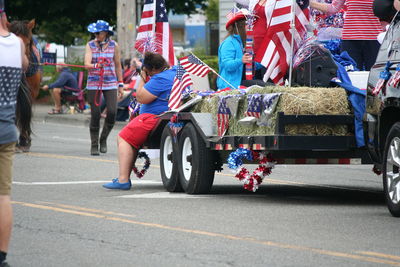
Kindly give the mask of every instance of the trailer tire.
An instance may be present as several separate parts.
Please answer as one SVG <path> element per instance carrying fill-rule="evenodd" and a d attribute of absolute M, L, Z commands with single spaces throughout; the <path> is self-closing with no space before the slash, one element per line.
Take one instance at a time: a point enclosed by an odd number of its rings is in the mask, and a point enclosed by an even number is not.
<path fill-rule="evenodd" d="M 161 136 L 160 147 L 160 161 L 161 177 L 163 185 L 166 190 L 170 192 L 183 192 L 182 187 L 179 180 L 178 163 L 178 145 L 174 142 L 172 134 L 168 125 L 166 125 L 163 131 Z"/>
<path fill-rule="evenodd" d="M 179 139 L 179 176 L 180 182 L 184 191 L 189 194 L 205 194 L 210 192 L 213 183 L 215 170 L 214 157 L 213 151 L 207 148 L 205 143 L 199 135 L 192 123 L 187 123 L 183 129 Z"/>
<path fill-rule="evenodd" d="M 388 208 L 391 214 L 395 217 L 400 217 L 400 122 L 396 122 L 391 128 L 387 137 L 385 146 L 384 150 L 383 163 L 383 184 L 384 192 Z"/>

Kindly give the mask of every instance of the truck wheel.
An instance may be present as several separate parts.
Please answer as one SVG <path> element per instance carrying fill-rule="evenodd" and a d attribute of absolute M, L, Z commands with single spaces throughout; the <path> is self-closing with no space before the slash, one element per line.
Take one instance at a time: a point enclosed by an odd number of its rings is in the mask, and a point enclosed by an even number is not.
<path fill-rule="evenodd" d="M 177 144 L 175 144 L 168 125 L 166 125 L 164 129 L 161 137 L 160 148 L 160 158 L 161 176 L 164 188 L 170 192 L 181 192 L 182 188 L 180 184 L 177 163 Z"/>
<path fill-rule="evenodd" d="M 384 151 L 383 174 L 383 182 L 384 192 L 388 208 L 392 215 L 396 217 L 400 217 L 400 172 L 399 174 L 400 166 L 400 122 L 396 122 L 392 127 L 389 132 L 386 142 Z"/>
<path fill-rule="evenodd" d="M 179 149 L 180 153 L 179 162 L 179 178 L 184 191 L 189 194 L 204 194 L 209 192 L 212 186 L 214 178 L 214 170 L 213 153 L 210 149 L 206 148 L 205 142 L 202 139 L 198 134 L 193 124 L 187 123 L 182 132 L 179 139 Z"/>

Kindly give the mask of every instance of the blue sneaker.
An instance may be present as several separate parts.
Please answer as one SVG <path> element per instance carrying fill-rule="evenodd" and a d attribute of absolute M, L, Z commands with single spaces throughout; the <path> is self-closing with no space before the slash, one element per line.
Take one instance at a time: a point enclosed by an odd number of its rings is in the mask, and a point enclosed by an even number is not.
<path fill-rule="evenodd" d="M 119 183 L 119 182 L 118 178 L 114 178 L 116 179 L 112 179 L 112 182 L 104 184 L 103 185 L 104 188 L 111 189 L 128 190 L 130 190 L 131 186 L 131 180 L 129 179 L 130 180 L 126 183 Z"/>

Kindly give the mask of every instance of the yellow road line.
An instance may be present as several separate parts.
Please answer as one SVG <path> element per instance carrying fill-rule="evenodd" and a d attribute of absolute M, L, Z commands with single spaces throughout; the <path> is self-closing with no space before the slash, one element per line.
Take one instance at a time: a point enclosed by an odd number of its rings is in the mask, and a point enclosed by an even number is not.
<path fill-rule="evenodd" d="M 356 253 L 372 256 L 384 258 L 386 258 L 394 260 L 400 260 L 400 256 L 396 256 L 388 254 L 374 252 L 364 251 L 357 251 Z"/>
<path fill-rule="evenodd" d="M 102 159 L 85 157 L 71 156 L 62 155 L 54 154 L 38 153 L 28 152 L 30 153 L 25 153 L 30 156 L 41 157 L 49 158 L 64 159 L 74 159 L 92 161 L 104 162 L 113 163 L 119 163 L 117 162 L 119 161 Z"/>
<path fill-rule="evenodd" d="M 15 201 L 12 201 L 13 204 L 19 205 L 27 207 L 52 211 L 77 215 L 82 216 L 91 217 L 113 221 L 149 227 L 186 233 L 204 236 L 215 237 L 225 239 L 248 242 L 267 246 L 271 247 L 316 253 L 316 254 L 325 255 L 342 258 L 352 259 L 366 262 L 370 262 L 391 265 L 396 266 L 400 266 L 400 262 L 367 256 L 358 255 L 347 253 L 334 251 L 301 246 L 293 245 L 270 241 L 260 240 L 254 238 L 237 236 L 198 230 L 189 229 L 164 225 L 156 223 L 143 222 L 122 218 L 106 216 L 107 215 L 93 213 L 48 206 L 31 203 Z M 383 255 L 390 256 L 397 259 L 397 256 L 370 252 L 370 255 Z"/>
<path fill-rule="evenodd" d="M 136 217 L 135 215 L 120 213 L 116 213 L 114 212 L 101 210 L 88 208 L 70 205 L 61 204 L 49 202 L 45 202 L 39 201 L 38 203 L 50 205 L 59 207 L 64 208 L 90 212 L 103 214 L 108 215 L 112 215 L 126 217 Z"/>

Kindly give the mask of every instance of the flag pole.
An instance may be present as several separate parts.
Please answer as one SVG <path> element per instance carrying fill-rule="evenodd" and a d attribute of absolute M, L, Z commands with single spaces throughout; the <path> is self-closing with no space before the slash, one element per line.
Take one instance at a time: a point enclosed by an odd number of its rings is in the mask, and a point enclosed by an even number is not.
<path fill-rule="evenodd" d="M 292 82 L 292 78 L 293 60 L 294 40 L 295 24 L 295 10 L 296 0 L 292 0 L 291 10 L 292 16 L 290 28 L 291 28 L 291 43 L 290 47 L 289 64 L 289 88 L 291 88 Z"/>
<path fill-rule="evenodd" d="M 191 56 L 192 55 L 206 66 L 215 74 L 219 77 L 231 87 L 234 89 L 239 89 L 237 88 L 231 84 L 225 79 L 221 76 L 213 69 L 197 57 L 197 56 L 190 52 Z"/>

